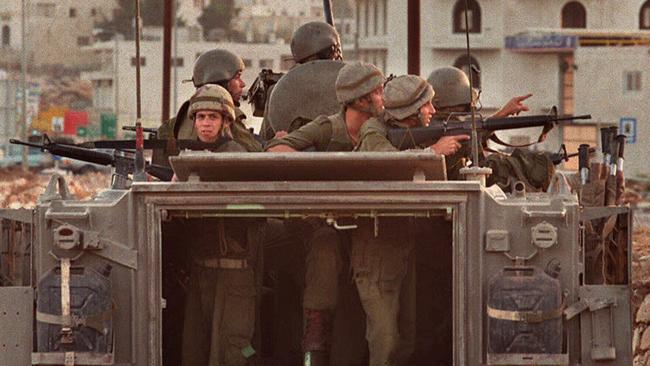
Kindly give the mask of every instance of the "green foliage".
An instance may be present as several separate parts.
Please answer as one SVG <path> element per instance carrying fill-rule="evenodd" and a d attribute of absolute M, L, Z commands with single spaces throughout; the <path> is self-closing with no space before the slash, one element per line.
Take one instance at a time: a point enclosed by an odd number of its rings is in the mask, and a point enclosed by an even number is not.
<path fill-rule="evenodd" d="M 128 39 L 133 38 L 135 30 L 133 26 L 135 15 L 135 0 L 117 0 L 117 7 L 114 18 L 110 20 L 106 20 L 98 24 L 98 28 L 102 29 L 106 32 L 112 34 L 116 32 L 123 35 Z M 164 19 L 164 0 L 140 0 L 140 12 L 142 19 L 143 26 L 163 26 Z M 177 19 L 178 25 L 181 26 L 186 23 L 181 19 Z"/>
<path fill-rule="evenodd" d="M 234 0 L 211 0 L 208 6 L 204 8 L 202 13 L 197 20 L 203 28 L 204 37 L 207 37 L 210 32 L 215 29 L 222 29 L 228 35 L 230 35 L 232 28 L 232 20 L 237 16 L 238 10 L 235 6 Z"/>

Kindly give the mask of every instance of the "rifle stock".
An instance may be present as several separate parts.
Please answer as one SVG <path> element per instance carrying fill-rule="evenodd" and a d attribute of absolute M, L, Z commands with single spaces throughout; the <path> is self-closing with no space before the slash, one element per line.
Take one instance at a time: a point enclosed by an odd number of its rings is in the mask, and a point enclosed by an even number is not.
<path fill-rule="evenodd" d="M 388 130 L 388 139 L 394 146 L 401 150 L 411 149 L 426 145 L 431 145 L 444 136 L 470 134 L 472 129 L 470 120 L 460 122 L 446 122 L 437 124 L 433 124 L 427 127 L 409 128 L 397 128 Z M 549 124 L 554 124 L 582 119 L 590 119 L 592 115 L 566 116 L 542 115 L 500 118 L 477 120 L 477 131 L 492 132 L 502 130 L 545 126 Z"/>

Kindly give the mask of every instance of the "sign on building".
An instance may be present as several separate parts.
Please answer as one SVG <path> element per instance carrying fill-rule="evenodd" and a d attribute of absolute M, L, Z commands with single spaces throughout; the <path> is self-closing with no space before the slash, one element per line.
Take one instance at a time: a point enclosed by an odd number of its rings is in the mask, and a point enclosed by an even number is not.
<path fill-rule="evenodd" d="M 513 51 L 526 52 L 550 52 L 571 51 L 575 49 L 577 45 L 577 37 L 569 35 L 549 34 L 530 34 L 525 33 L 512 36 L 505 37 L 505 48 Z"/>
<path fill-rule="evenodd" d="M 627 144 L 631 144 L 636 142 L 637 134 L 637 119 L 632 117 L 624 117 L 620 118 L 619 125 L 619 132 L 627 137 L 626 142 Z"/>

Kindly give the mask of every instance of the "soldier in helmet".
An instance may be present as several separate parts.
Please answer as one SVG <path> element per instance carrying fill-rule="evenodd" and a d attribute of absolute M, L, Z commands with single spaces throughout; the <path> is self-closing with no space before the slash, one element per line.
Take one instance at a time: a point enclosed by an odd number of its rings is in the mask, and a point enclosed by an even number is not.
<path fill-rule="evenodd" d="M 191 271 L 191 278 L 187 294 L 183 329 L 182 366 L 245 366 L 253 352 L 251 345 L 255 322 L 255 292 L 254 261 L 259 245 L 261 225 L 239 219 L 219 219 L 204 219 L 204 226 L 192 234 L 192 239 L 188 243 Z M 199 140 L 205 142 L 214 142 L 221 137 L 231 138 L 235 114 L 235 107 L 229 91 L 217 85 L 204 85 L 191 97 L 188 109 L 188 117 L 194 121 L 196 134 Z M 233 140 L 221 145 L 217 151 L 247 151 Z"/>
<path fill-rule="evenodd" d="M 479 164 L 492 168 L 492 175 L 488 177 L 488 185 L 497 184 L 506 190 L 510 190 L 510 186 L 514 179 L 523 181 L 528 191 L 539 191 L 547 189 L 554 171 L 554 167 L 551 161 L 545 154 L 533 152 L 521 149 L 516 149 L 511 156 L 496 154 L 489 155 L 486 159 L 481 152 Z M 433 71 L 427 80 L 437 92 L 433 100 L 433 104 L 437 112 L 432 122 L 458 119 L 454 114 L 471 112 L 470 85 L 467 75 L 460 69 L 453 67 L 443 67 Z M 459 151 L 447 159 L 447 168 L 448 178 L 452 180 L 461 179 L 459 175 L 459 169 L 463 167 L 471 154 L 469 144 L 457 145 Z M 522 102 L 532 95 L 528 94 L 513 98 L 491 117 L 499 118 L 518 114 L 523 111 L 528 111 L 528 107 Z M 472 90 L 472 98 L 478 99 L 478 93 Z"/>
<path fill-rule="evenodd" d="M 291 50 L 293 58 L 296 64 L 302 64 L 316 60 L 342 60 L 342 54 L 340 38 L 336 29 L 328 23 L 320 21 L 313 21 L 304 24 L 297 28 L 292 36 L 291 45 Z M 269 140 L 276 136 L 276 132 L 270 123 L 269 118 L 264 118 L 260 131 L 260 136 L 265 139 Z M 299 95 L 300 90 L 296 90 L 296 95 Z M 279 135 L 283 135 L 286 131 L 282 131 Z M 270 88 L 266 95 L 270 95 Z M 300 84 L 296 87 L 300 88 Z"/>
<path fill-rule="evenodd" d="M 270 141 L 266 150 L 273 152 L 290 152 L 313 148 L 317 151 L 352 151 L 358 142 L 360 128 L 365 122 L 378 116 L 383 112 L 383 103 L 382 99 L 384 76 L 378 68 L 368 63 L 356 62 L 344 66 L 340 71 L 336 80 L 336 95 L 342 109 L 337 113 L 329 116 L 321 116 L 283 137 Z M 303 299 L 304 329 L 302 346 L 306 357 L 313 366 L 329 365 L 333 314 L 336 306 L 339 292 L 339 276 L 342 272 L 341 242 L 337 232 L 330 227 L 318 223 L 311 236 L 306 242 L 307 247 L 305 285 Z"/>
<path fill-rule="evenodd" d="M 388 128 L 407 128 L 427 126 L 437 111 L 432 104 L 435 93 L 427 81 L 415 75 L 403 75 L 388 81 L 385 86 L 384 99 L 385 114 L 383 118 L 371 120 L 364 124 L 361 130 L 361 136 L 356 151 L 398 151 L 397 147 L 393 146 L 387 138 Z M 461 142 L 469 139 L 469 135 L 458 135 L 454 136 L 445 136 L 432 145 L 428 149 L 441 155 L 453 155 L 457 150 Z"/>
<path fill-rule="evenodd" d="M 201 54 L 197 59 L 194 65 L 192 81 L 196 89 L 208 84 L 219 85 L 227 90 L 231 95 L 235 108 L 235 119 L 231 127 L 232 138 L 250 152 L 257 152 L 262 151 L 262 146 L 248 129 L 243 122 L 246 117 L 238 107 L 245 85 L 241 78 L 241 74 L 245 67 L 241 58 L 231 52 L 221 49 L 214 49 Z M 158 132 L 158 139 L 196 139 L 196 133 L 194 126 L 188 115 L 189 101 L 185 101 L 175 117 L 163 123 Z M 154 163 L 168 165 L 168 154 L 163 154 L 159 151 L 155 151 L 153 158 Z"/>

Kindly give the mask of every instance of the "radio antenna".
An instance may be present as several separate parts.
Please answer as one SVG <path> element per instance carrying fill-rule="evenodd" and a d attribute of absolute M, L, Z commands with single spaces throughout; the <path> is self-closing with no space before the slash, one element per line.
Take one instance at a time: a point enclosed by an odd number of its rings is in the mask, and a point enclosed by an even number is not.
<path fill-rule="evenodd" d="M 137 182 L 146 181 L 145 165 L 144 158 L 144 135 L 141 120 L 141 68 L 140 45 L 141 27 L 140 4 L 140 0 L 135 0 L 135 29 L 136 67 L 136 121 L 135 125 L 136 139 L 136 150 L 134 158 L 134 169 L 133 180 Z"/>
<path fill-rule="evenodd" d="M 465 24 L 466 46 L 468 68 L 468 74 L 470 85 L 469 91 L 471 115 L 471 146 L 472 166 L 478 166 L 479 162 L 478 149 L 478 137 L 476 121 L 476 104 L 474 98 L 474 85 L 472 69 L 472 60 L 470 50 L 469 25 L 468 18 L 469 7 L 468 4 L 469 0 L 464 0 L 465 8 L 464 16 Z"/>

